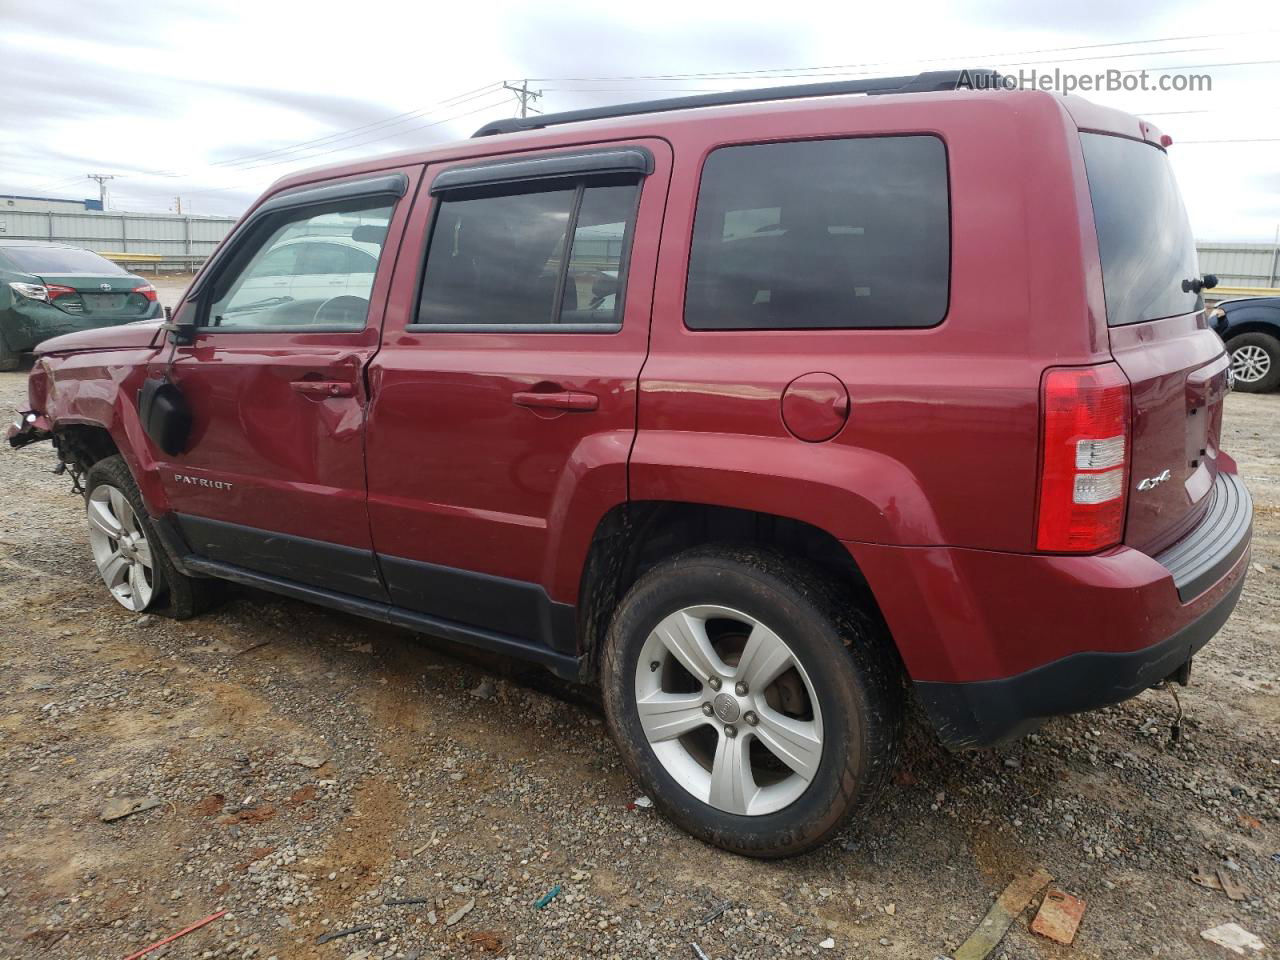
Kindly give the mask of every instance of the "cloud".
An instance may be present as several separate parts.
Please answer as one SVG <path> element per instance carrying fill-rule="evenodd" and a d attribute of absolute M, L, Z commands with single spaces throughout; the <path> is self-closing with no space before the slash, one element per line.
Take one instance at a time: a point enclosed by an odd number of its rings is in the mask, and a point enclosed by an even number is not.
<path fill-rule="evenodd" d="M 1192 11 L 1203 7 L 1192 0 L 1131 0 L 1127 2 L 1112 0 L 1077 0 L 1071 3 L 1029 3 L 1024 0 L 988 0 L 964 11 L 975 20 L 996 26 L 1003 30 L 1031 29 L 1070 34 L 1081 32 L 1102 38 L 1137 39 L 1162 36 L 1161 25 L 1169 23 L 1180 11 Z M 1192 31 L 1173 30 L 1172 33 L 1188 33 Z"/>
<path fill-rule="evenodd" d="M 4 0 L 3 11 L 5 34 L 11 37 L 24 33 L 35 34 L 48 41 L 53 32 L 59 41 L 78 40 L 121 48 L 155 49 L 157 44 L 174 26 L 189 28 L 225 18 L 217 5 L 193 0 L 165 0 L 162 8 L 152 7 L 129 0 L 94 0 L 90 5 L 83 0 L 41 0 L 37 3 L 21 3 L 14 0 Z"/>
<path fill-rule="evenodd" d="M 124 117 L 153 112 L 171 102 L 177 91 L 161 90 L 141 84 L 126 71 L 78 61 L 47 49 L 31 49 L 8 45 L 0 55 L 0 90 L 7 91 L 7 108 L 0 111 L 0 129 L 31 132 L 31 128 L 59 124 L 89 115 L 111 113 Z"/>

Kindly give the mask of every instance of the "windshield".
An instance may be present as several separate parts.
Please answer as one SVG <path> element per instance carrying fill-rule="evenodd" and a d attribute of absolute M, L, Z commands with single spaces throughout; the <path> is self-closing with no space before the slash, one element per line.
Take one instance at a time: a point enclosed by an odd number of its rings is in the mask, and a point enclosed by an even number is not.
<path fill-rule="evenodd" d="M 1108 322 L 1112 327 L 1193 312 L 1204 307 L 1199 293 L 1183 291 L 1182 281 L 1200 277 L 1195 248 L 1187 216 L 1166 153 L 1152 145 L 1122 137 L 1087 133 L 1081 135 L 1099 245 Z"/>

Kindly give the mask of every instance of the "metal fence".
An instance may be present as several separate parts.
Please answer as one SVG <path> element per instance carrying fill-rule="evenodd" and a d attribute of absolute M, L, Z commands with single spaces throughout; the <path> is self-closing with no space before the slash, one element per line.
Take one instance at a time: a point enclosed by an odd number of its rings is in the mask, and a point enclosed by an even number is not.
<path fill-rule="evenodd" d="M 0 238 L 63 242 L 104 254 L 122 265 L 147 265 L 159 268 L 192 268 L 203 263 L 236 223 L 235 218 L 182 215 L 102 212 L 18 211 L 0 210 Z"/>
<path fill-rule="evenodd" d="M 236 218 L 165 214 L 7 210 L 0 209 L 0 238 L 65 242 L 104 254 L 122 265 L 191 269 L 203 263 L 236 223 Z M 1274 288 L 1280 285 L 1280 245 L 1269 243 L 1228 243 L 1202 242 L 1197 244 L 1201 272 L 1217 274 L 1223 287 Z"/>
<path fill-rule="evenodd" d="M 1202 273 L 1216 274 L 1222 287 L 1273 288 L 1280 284 L 1280 245 L 1272 243 L 1216 243 L 1202 242 L 1197 244 L 1199 266 Z"/>

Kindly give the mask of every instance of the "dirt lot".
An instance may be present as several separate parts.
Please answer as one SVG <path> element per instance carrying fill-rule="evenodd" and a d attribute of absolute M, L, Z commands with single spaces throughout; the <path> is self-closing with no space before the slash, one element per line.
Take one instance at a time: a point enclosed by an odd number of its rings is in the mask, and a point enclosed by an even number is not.
<path fill-rule="evenodd" d="M 153 957 L 643 957 L 692 958 L 694 941 L 712 958 L 853 957 L 933 959 L 963 942 L 1012 875 L 1041 864 L 1089 906 L 1074 947 L 1060 947 L 1029 932 L 1025 913 L 993 956 L 1016 958 L 1232 957 L 1198 932 L 1235 920 L 1280 952 L 1280 494 L 1280 397 L 1230 397 L 1226 445 L 1238 458 L 1257 503 L 1253 568 L 1235 617 L 1195 664 L 1183 741 L 1170 744 L 1173 699 L 1159 690 L 1104 712 L 1052 722 L 1039 734 L 1000 752 L 950 756 L 917 731 L 888 802 L 821 851 L 791 861 L 758 864 L 704 847 L 640 807 L 590 696 L 521 666 L 448 653 L 436 642 L 267 595 L 239 591 L 216 613 L 182 624 L 128 614 L 108 598 L 90 561 L 81 510 L 65 479 L 51 476 L 48 447 L 0 452 L 0 805 L 0 957 L 118 958 L 220 910 L 229 912 Z M 1252 892 L 1241 903 L 1190 881 L 1198 866 L 1221 869 Z M 157 807 L 110 823 L 99 819 L 106 806 L 122 798 L 155 799 Z M 16 408 L 25 396 L 22 374 L 0 374 L 0 408 Z M 366 929 L 319 945 L 322 935 L 353 927 Z M 560 894 L 542 910 L 533 902 L 559 885 Z"/>

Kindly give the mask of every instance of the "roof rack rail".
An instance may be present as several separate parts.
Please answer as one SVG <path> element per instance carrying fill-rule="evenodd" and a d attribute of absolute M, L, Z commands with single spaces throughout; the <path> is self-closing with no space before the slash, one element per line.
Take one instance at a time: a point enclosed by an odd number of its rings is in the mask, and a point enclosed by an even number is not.
<path fill-rule="evenodd" d="M 738 90 L 701 95 L 628 103 L 526 117 L 515 117 L 487 123 L 474 133 L 475 137 L 532 130 L 566 123 L 631 116 L 711 106 L 743 104 L 799 98 L 863 94 L 874 95 L 950 91 L 960 87 L 994 89 L 999 75 L 995 70 L 983 68 L 924 72 L 916 75 Z"/>

